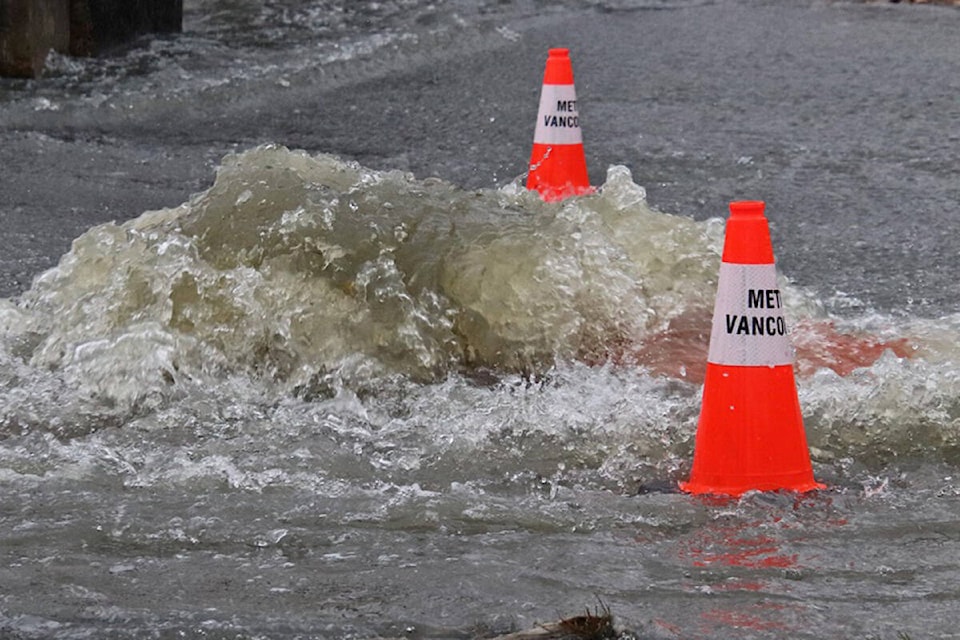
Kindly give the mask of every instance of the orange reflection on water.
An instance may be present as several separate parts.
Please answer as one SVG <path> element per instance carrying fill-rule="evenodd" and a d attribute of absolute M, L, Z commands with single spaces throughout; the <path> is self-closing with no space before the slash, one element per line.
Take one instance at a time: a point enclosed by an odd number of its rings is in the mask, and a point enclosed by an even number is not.
<path fill-rule="evenodd" d="M 781 620 L 768 618 L 771 614 L 779 616 L 786 607 L 782 605 L 778 605 L 767 603 L 759 603 L 749 607 L 747 611 L 741 609 L 735 610 L 717 608 L 701 613 L 701 621 L 712 627 L 720 626 L 761 631 L 790 631 L 790 626 Z"/>
<path fill-rule="evenodd" d="M 732 567 L 759 568 L 786 568 L 797 567 L 799 555 L 781 552 L 778 539 L 762 533 L 751 534 L 748 530 L 750 525 L 742 524 L 709 529 L 701 532 L 685 545 L 685 549 L 680 555 L 689 559 L 692 566 L 702 568 L 717 565 Z"/>

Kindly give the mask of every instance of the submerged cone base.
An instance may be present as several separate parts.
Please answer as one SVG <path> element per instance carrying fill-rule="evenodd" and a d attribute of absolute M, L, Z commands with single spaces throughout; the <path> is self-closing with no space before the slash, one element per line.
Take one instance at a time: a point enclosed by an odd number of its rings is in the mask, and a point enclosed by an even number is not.
<path fill-rule="evenodd" d="M 543 200 L 550 202 L 564 199 L 572 196 L 592 193 L 594 189 L 590 186 L 583 147 L 582 145 L 544 144 L 535 143 L 531 154 L 530 167 L 526 188 L 539 192 Z"/>

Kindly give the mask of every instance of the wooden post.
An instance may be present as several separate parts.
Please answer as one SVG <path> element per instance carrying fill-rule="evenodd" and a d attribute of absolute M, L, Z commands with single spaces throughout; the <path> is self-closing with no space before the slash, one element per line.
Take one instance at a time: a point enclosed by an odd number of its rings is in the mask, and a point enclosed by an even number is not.
<path fill-rule="evenodd" d="M 50 50 L 78 56 L 96 55 L 146 34 L 178 32 L 182 30 L 183 0 L 0 0 L 0 75 L 20 77 L 36 77 L 42 72 L 45 59 Z"/>
<path fill-rule="evenodd" d="M 69 0 L 0 0 L 0 74 L 15 77 L 36 77 L 42 71 L 46 57 L 52 49 L 64 52 L 68 49 L 70 36 L 69 23 Z"/>

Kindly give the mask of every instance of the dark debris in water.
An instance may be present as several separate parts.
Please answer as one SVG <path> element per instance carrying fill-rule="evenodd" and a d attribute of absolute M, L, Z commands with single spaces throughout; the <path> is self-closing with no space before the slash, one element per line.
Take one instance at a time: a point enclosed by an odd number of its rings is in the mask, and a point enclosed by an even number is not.
<path fill-rule="evenodd" d="M 632 638 L 633 636 L 619 634 L 614 627 L 612 614 L 609 608 L 601 602 L 596 609 L 592 611 L 588 607 L 583 614 L 540 625 L 532 629 L 498 636 L 492 640 L 612 640 Z"/>
<path fill-rule="evenodd" d="M 671 479 L 660 479 L 654 478 L 642 483 L 637 486 L 635 495 L 662 494 L 677 494 L 681 493 L 677 480 Z"/>

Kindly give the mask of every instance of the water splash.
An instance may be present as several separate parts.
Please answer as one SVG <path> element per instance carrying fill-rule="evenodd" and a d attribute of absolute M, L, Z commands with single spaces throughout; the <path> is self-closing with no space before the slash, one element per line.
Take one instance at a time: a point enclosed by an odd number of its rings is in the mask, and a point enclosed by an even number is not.
<path fill-rule="evenodd" d="M 601 357 L 618 343 L 638 341 L 676 316 L 710 301 L 715 278 L 719 227 L 649 210 L 625 168 L 613 168 L 599 195 L 548 207 L 525 193 L 462 191 L 438 180 L 419 181 L 403 173 L 379 173 L 326 156 L 314 157 L 267 145 L 224 160 L 213 187 L 179 208 L 149 213 L 126 224 L 97 226 L 79 238 L 57 267 L 40 277 L 20 302 L 34 333 L 43 337 L 29 358 L 37 366 L 82 370 L 84 378 L 104 369 L 104 353 L 124 353 L 163 380 L 240 369 L 299 384 L 319 370 L 337 369 L 344 360 L 362 353 L 384 368 L 431 381 L 465 366 L 537 374 L 561 359 Z"/>
<path fill-rule="evenodd" d="M 279 427 L 262 425 L 262 414 L 291 426 L 290 438 L 303 438 L 318 425 L 334 444 L 318 464 L 335 478 L 350 477 L 360 454 L 364 476 L 426 486 L 457 471 L 488 482 L 493 467 L 555 489 L 571 479 L 621 491 L 680 473 L 690 450 L 722 238 L 722 220 L 697 221 L 652 210 L 625 167 L 612 167 L 597 194 L 548 205 L 514 183 L 501 190 L 465 191 L 437 179 L 418 180 L 405 173 L 375 171 L 335 158 L 264 146 L 224 158 L 213 186 L 177 208 L 146 213 L 134 221 L 93 227 L 17 301 L 0 301 L 1 423 L 4 434 L 48 434 L 72 439 L 116 426 L 162 431 L 176 425 L 198 425 L 176 446 L 234 433 L 235 422 L 207 405 L 234 407 L 251 446 Z M 798 349 L 801 395 L 816 461 L 841 466 L 851 455 L 872 467 L 906 455 L 956 459 L 956 360 L 952 324 L 900 326 L 872 317 L 858 324 L 824 317 L 820 302 L 782 277 L 782 288 Z M 249 460 L 249 469 L 221 451 L 203 450 L 200 470 L 176 447 L 159 470 L 146 474 L 147 463 L 127 482 L 165 482 L 172 478 L 227 477 L 233 487 L 314 482 L 279 460 L 274 474 L 262 475 L 263 451 Z"/>

